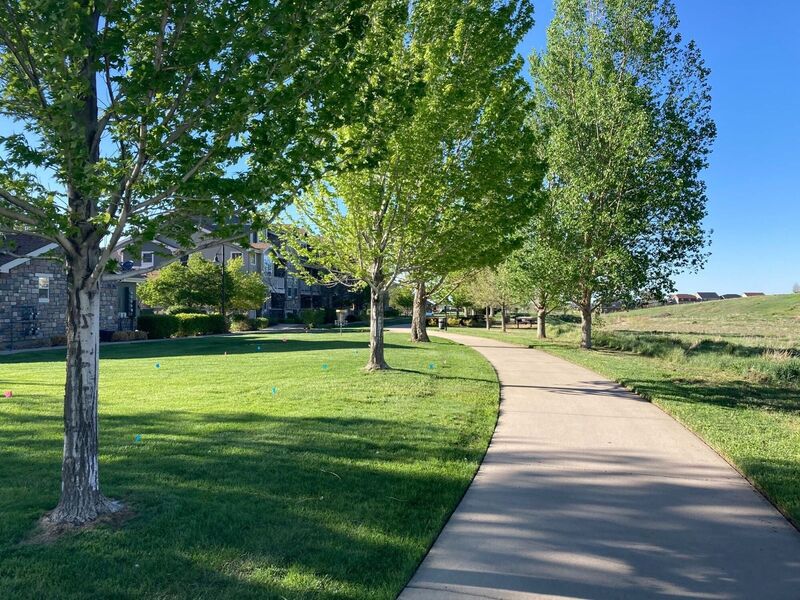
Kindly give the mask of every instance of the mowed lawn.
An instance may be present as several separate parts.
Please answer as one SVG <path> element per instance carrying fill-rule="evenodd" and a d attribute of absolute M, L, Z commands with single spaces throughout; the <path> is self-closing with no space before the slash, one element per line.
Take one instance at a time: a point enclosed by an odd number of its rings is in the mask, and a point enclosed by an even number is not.
<path fill-rule="evenodd" d="M 106 495 L 127 502 L 134 515 L 120 527 L 107 524 L 45 544 L 29 542 L 35 521 L 58 501 L 62 438 L 63 350 L 0 357 L 0 390 L 13 390 L 13 398 L 0 400 L 0 598 L 336 598 L 391 599 L 401 590 L 471 481 L 491 437 L 497 414 L 498 386 L 493 368 L 473 350 L 440 340 L 414 347 L 403 334 L 387 334 L 387 359 L 396 370 L 368 375 L 361 370 L 367 359 L 367 334 L 263 334 L 103 346 L 101 352 L 100 405 L 101 482 Z"/>
<path fill-rule="evenodd" d="M 789 518 L 800 527 L 800 294 L 717 301 L 693 305 L 664 307 L 603 315 L 596 330 L 594 351 L 578 349 L 578 323 L 554 320 L 549 329 L 550 340 L 536 340 L 536 330 L 510 328 L 506 335 L 497 328 L 488 333 L 478 328 L 458 331 L 518 343 L 546 351 L 586 367 L 623 385 L 649 399 L 696 433 L 733 464 Z"/>

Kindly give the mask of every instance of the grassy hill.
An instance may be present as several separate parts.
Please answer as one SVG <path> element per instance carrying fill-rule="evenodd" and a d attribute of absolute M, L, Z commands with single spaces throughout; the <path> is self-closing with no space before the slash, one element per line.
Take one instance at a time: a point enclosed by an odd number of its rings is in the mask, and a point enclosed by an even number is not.
<path fill-rule="evenodd" d="M 800 293 L 770 296 L 714 301 L 692 304 L 666 306 L 604 315 L 601 319 L 608 330 L 668 333 L 688 335 L 712 335 L 726 337 L 762 338 L 762 342 L 771 347 L 800 347 Z"/>

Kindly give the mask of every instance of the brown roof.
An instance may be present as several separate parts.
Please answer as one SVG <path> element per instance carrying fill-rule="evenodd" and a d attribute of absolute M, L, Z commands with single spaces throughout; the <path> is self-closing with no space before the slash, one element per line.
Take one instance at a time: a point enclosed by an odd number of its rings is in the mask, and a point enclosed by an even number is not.
<path fill-rule="evenodd" d="M 256 242 L 254 243 L 250 243 L 250 247 L 257 250 L 266 250 L 272 247 L 272 244 L 265 242 Z"/>

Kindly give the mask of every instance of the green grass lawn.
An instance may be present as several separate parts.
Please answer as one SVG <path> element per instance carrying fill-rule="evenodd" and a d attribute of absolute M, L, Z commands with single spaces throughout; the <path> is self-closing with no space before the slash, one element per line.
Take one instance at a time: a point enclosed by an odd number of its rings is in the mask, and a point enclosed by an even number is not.
<path fill-rule="evenodd" d="M 677 307 L 665 307 L 603 316 L 595 338 L 596 350 L 579 350 L 577 324 L 556 321 L 550 327 L 551 340 L 537 341 L 535 330 L 510 328 L 506 335 L 496 328 L 489 332 L 480 329 L 452 330 L 522 344 L 541 349 L 581 365 L 622 384 L 652 401 L 696 433 L 732 463 L 766 495 L 796 524 L 800 524 L 800 312 L 800 295 L 724 301 Z"/>
<path fill-rule="evenodd" d="M 101 483 L 107 496 L 126 501 L 135 513 L 123 526 L 104 525 L 45 544 L 27 543 L 36 520 L 58 502 L 64 370 L 62 350 L 0 357 L 0 390 L 13 389 L 14 397 L 0 402 L 0 598 L 336 598 L 391 599 L 401 590 L 469 484 L 488 445 L 497 415 L 498 385 L 492 367 L 473 350 L 439 340 L 431 345 L 412 346 L 405 335 L 387 335 L 387 358 L 395 371 L 367 375 L 360 368 L 367 362 L 367 335 L 361 332 L 340 334 L 247 335 L 106 346 L 101 349 L 100 412 Z"/>

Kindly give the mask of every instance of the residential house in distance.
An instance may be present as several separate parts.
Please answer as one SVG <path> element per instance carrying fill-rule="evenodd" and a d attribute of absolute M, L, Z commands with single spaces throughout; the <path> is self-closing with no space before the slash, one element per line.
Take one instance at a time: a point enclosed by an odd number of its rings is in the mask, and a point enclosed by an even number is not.
<path fill-rule="evenodd" d="M 300 277 L 291 261 L 292 253 L 284 252 L 280 238 L 274 231 L 246 231 L 249 243 L 222 243 L 198 251 L 206 260 L 221 263 L 237 258 L 242 258 L 244 270 L 249 273 L 259 273 L 269 290 L 261 307 L 251 312 L 251 316 L 267 316 L 274 322 L 279 321 L 298 314 L 300 310 L 310 308 L 341 308 L 353 305 L 353 295 L 343 286 L 309 285 Z M 122 240 L 115 256 L 124 271 L 130 272 L 132 281 L 144 282 L 143 272 L 155 272 L 162 265 L 167 264 L 179 249 L 178 245 L 164 239 L 142 243 L 135 253 L 131 248 L 130 240 Z M 197 234 L 198 241 L 214 232 L 201 226 Z M 188 261 L 188 257 L 183 257 L 182 262 Z"/>
<path fill-rule="evenodd" d="M 696 292 L 695 295 L 698 301 L 706 301 L 717 300 L 721 299 L 717 293 L 713 292 Z"/>
<path fill-rule="evenodd" d="M 765 296 L 765 293 L 761 292 L 743 292 L 742 297 L 746 297 L 747 298 L 752 297 L 756 297 Z"/>
<path fill-rule="evenodd" d="M 36 236 L 21 233 L 6 236 L 0 247 L 0 349 L 9 349 L 47 346 L 54 342 L 61 342 L 66 333 L 67 285 L 63 259 L 59 246 Z M 101 282 L 101 302 L 100 321 L 101 337 L 109 336 L 112 331 L 135 329 L 135 287 L 127 282 Z"/>
<path fill-rule="evenodd" d="M 721 299 L 734 299 L 743 297 L 739 294 L 732 293 L 730 294 L 726 294 L 720 295 Z"/>
<path fill-rule="evenodd" d="M 671 301 L 676 304 L 683 304 L 696 302 L 700 301 L 696 295 L 692 294 L 679 293 L 675 293 L 670 296 Z"/>
<path fill-rule="evenodd" d="M 277 233 L 268 229 L 255 234 L 251 232 L 251 247 L 262 251 L 263 271 L 263 279 L 269 289 L 269 296 L 266 300 L 261 316 L 267 316 L 274 321 L 282 320 L 292 315 L 297 315 L 300 310 L 322 308 L 329 309 L 346 308 L 353 310 L 359 309 L 360 297 L 341 284 L 333 285 L 317 283 L 308 283 L 299 275 L 297 266 L 291 261 L 296 260 L 296 255 L 286 249 Z M 320 272 L 321 268 L 305 264 L 302 269 L 313 277 Z"/>

